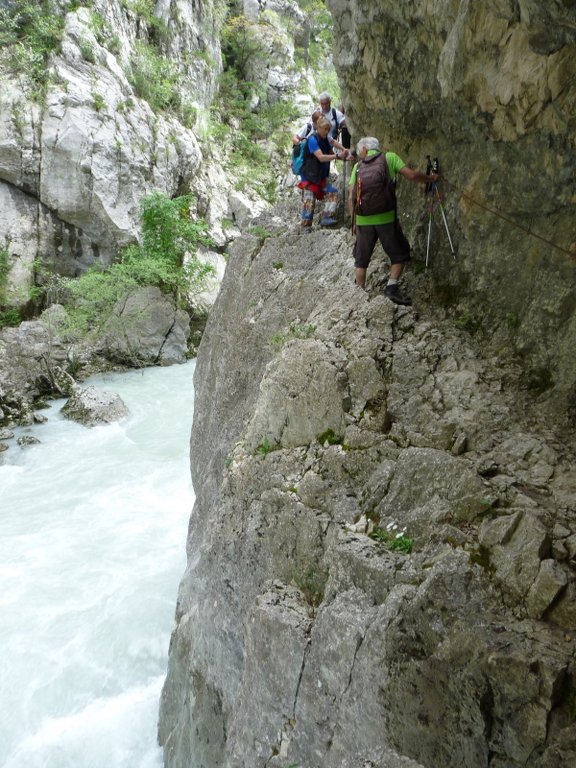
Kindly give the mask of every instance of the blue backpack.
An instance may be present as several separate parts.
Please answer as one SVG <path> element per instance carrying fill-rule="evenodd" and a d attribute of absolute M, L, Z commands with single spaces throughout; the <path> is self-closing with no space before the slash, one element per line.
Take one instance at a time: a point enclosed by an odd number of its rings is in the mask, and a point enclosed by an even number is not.
<path fill-rule="evenodd" d="M 308 147 L 308 136 L 293 148 L 291 165 L 292 171 L 295 175 L 299 175 L 305 161 L 310 154 Z"/>

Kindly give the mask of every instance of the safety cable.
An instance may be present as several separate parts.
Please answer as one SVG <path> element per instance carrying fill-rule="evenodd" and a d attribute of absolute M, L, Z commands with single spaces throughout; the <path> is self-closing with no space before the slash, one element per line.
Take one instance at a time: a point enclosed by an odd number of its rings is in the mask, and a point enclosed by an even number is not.
<path fill-rule="evenodd" d="M 463 197 L 475 205 L 498 217 L 509 224 L 531 236 L 540 240 L 555 249 L 573 258 L 576 258 L 576 253 L 568 250 L 562 247 L 534 232 L 530 228 L 518 223 L 497 211 L 471 197 L 470 195 L 448 180 L 442 174 L 441 181 L 445 183 L 457 192 Z"/>

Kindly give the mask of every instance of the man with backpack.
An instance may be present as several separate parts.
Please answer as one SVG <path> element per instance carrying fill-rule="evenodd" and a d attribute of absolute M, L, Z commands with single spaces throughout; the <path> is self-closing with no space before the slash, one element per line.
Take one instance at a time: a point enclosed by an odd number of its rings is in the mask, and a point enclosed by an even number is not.
<path fill-rule="evenodd" d="M 354 250 L 356 284 L 364 289 L 367 269 L 377 241 L 379 240 L 391 263 L 388 282 L 384 292 L 387 297 L 396 304 L 411 305 L 411 299 L 401 293 L 398 284 L 405 266 L 410 259 L 410 246 L 402 230 L 397 217 L 395 188 L 397 173 L 414 182 L 432 183 L 438 180 L 438 174 L 429 175 L 408 167 L 395 152 L 381 152 L 378 138 L 364 137 L 357 143 L 357 152 L 359 159 L 352 172 L 349 189 L 349 208 L 353 223 L 353 231 L 356 235 Z"/>
<path fill-rule="evenodd" d="M 331 96 L 326 92 L 324 92 L 319 95 L 319 101 L 321 113 L 330 123 L 331 128 L 329 134 L 332 139 L 337 139 L 340 131 L 345 122 L 345 117 L 343 113 L 331 106 Z"/>

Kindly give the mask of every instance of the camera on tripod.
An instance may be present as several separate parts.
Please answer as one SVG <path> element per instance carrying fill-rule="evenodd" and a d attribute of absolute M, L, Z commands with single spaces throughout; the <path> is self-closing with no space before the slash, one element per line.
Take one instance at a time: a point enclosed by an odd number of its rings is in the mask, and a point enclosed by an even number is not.
<path fill-rule="evenodd" d="M 432 159 L 430 155 L 426 155 L 427 159 L 426 174 L 429 175 L 433 173 L 438 175 L 440 172 L 439 159 L 436 157 Z M 425 186 L 425 193 L 427 194 L 433 191 L 435 182 L 427 182 Z"/>

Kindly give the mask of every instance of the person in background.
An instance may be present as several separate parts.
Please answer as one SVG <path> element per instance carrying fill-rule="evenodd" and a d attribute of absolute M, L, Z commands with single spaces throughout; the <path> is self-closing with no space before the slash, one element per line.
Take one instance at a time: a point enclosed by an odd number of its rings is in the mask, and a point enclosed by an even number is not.
<path fill-rule="evenodd" d="M 317 109 L 311 114 L 311 119 L 306 122 L 299 131 L 292 136 L 292 142 L 294 146 L 298 145 L 314 131 L 315 131 L 318 118 L 321 116 L 321 111 Z"/>
<path fill-rule="evenodd" d="M 332 226 L 337 223 L 335 216 L 338 200 L 338 191 L 329 181 L 330 162 L 338 156 L 332 152 L 328 136 L 332 124 L 322 116 L 317 119 L 316 130 L 308 137 L 308 149 L 309 153 L 302 167 L 300 174 L 301 180 L 298 185 L 302 191 L 301 227 L 305 230 L 312 226 L 316 200 L 325 200 L 324 211 L 320 222 L 320 226 Z"/>
<path fill-rule="evenodd" d="M 345 115 L 331 106 L 331 96 L 326 92 L 322 92 L 319 96 L 320 109 L 322 114 L 330 123 L 330 135 L 333 139 L 337 139 L 341 128 L 342 128 L 345 123 Z"/>
<path fill-rule="evenodd" d="M 302 126 L 300 130 L 292 136 L 292 142 L 293 146 L 297 146 L 313 132 L 316 128 L 318 118 L 322 115 L 321 111 L 318 109 L 313 112 L 310 120 Z M 328 139 L 331 147 L 335 147 L 342 152 L 347 148 L 341 143 L 337 141 L 329 134 Z"/>
<path fill-rule="evenodd" d="M 406 166 L 403 160 L 394 152 L 382 152 L 377 137 L 362 137 L 357 144 L 358 162 L 352 171 L 349 189 L 349 207 L 356 239 L 354 247 L 355 277 L 356 284 L 364 289 L 367 269 L 377 241 L 379 240 L 391 263 L 388 281 L 384 293 L 394 304 L 411 305 L 411 299 L 401 293 L 398 283 L 406 265 L 410 260 L 410 246 L 397 219 L 395 188 L 396 177 L 399 173 L 410 181 L 428 183 L 439 180 L 438 174 L 429 175 Z"/>

